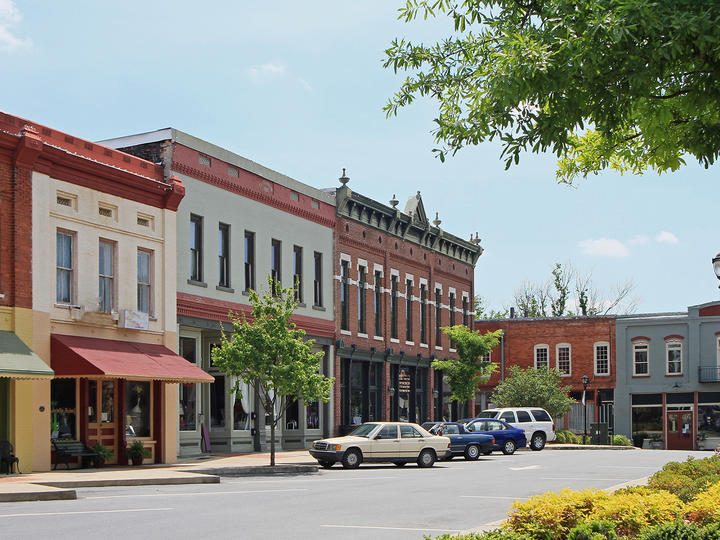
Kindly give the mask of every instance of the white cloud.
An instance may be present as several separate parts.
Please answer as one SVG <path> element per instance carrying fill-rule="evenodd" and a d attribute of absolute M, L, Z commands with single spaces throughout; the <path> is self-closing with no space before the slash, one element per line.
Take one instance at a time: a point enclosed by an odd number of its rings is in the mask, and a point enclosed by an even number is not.
<path fill-rule="evenodd" d="M 301 78 L 297 78 L 297 82 L 300 84 L 303 89 L 309 92 L 313 90 L 311 86 L 305 79 Z"/>
<path fill-rule="evenodd" d="M 630 252 L 626 245 L 617 239 L 601 238 L 599 239 L 587 239 L 580 242 L 578 244 L 584 254 L 594 256 L 621 258 L 629 256 Z"/>
<path fill-rule="evenodd" d="M 672 232 L 662 231 L 655 237 L 655 241 L 659 243 L 664 243 L 675 244 L 679 243 L 679 240 Z"/>
<path fill-rule="evenodd" d="M 0 50 L 15 50 L 32 45 L 29 39 L 24 40 L 17 37 L 13 32 L 12 27 L 20 22 L 22 17 L 13 0 L 0 0 Z"/>
<path fill-rule="evenodd" d="M 628 244 L 633 245 L 643 245 L 648 243 L 650 239 L 647 235 L 643 234 L 639 234 L 628 240 Z"/>
<path fill-rule="evenodd" d="M 272 78 L 284 75 L 286 69 L 284 65 L 280 64 L 268 63 L 251 67 L 248 71 L 248 75 L 253 82 L 258 83 L 264 82 Z"/>

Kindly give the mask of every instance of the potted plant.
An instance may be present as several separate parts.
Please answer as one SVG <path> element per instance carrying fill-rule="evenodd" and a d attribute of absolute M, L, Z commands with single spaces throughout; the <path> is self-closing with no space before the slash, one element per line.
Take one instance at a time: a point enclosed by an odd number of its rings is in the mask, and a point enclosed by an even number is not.
<path fill-rule="evenodd" d="M 144 458 L 148 458 L 152 455 L 150 451 L 144 447 L 142 440 L 134 440 L 128 448 L 126 452 L 128 457 L 131 461 L 133 465 L 141 465 Z"/>
<path fill-rule="evenodd" d="M 661 435 L 656 433 L 651 435 L 651 448 L 654 449 L 661 449 L 663 448 L 663 444 L 662 437 Z"/>
<path fill-rule="evenodd" d="M 105 461 L 110 459 L 113 455 L 113 451 L 109 448 L 102 444 L 103 443 L 97 442 L 91 449 L 99 455 L 96 462 L 96 467 L 102 467 L 105 463 Z"/>

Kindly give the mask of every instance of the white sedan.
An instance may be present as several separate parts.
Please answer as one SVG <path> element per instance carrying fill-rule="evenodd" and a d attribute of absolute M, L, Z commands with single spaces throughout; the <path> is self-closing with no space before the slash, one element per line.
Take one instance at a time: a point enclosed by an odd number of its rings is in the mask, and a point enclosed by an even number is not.
<path fill-rule="evenodd" d="M 398 466 L 402 466 L 411 461 L 415 461 L 420 468 L 432 467 L 436 460 L 450 457 L 450 440 L 446 437 L 433 435 L 417 424 L 404 422 L 369 422 L 360 425 L 348 435 L 315 441 L 309 451 L 322 467 L 330 468 L 337 462 L 341 462 L 345 468 L 356 468 L 363 462 L 391 462 Z"/>

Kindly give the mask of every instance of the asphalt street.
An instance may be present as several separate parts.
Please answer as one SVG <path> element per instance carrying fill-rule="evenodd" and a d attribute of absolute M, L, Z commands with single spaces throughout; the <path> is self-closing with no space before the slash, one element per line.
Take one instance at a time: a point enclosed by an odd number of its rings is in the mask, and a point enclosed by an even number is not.
<path fill-rule="evenodd" d="M 473 463 L 460 459 L 436 464 L 432 469 L 420 469 L 413 465 L 400 468 L 390 465 L 364 465 L 356 470 L 345 470 L 338 466 L 315 475 L 274 478 L 223 478 L 221 484 L 78 489 L 78 500 L 0 504 L 0 537 L 5 539 L 26 538 L 79 539 L 92 538 L 196 538 L 289 539 L 422 539 L 424 534 L 432 535 L 467 530 L 504 519 L 514 500 L 521 500 L 549 490 L 595 488 L 604 489 L 649 476 L 667 462 L 683 460 L 688 456 L 709 457 L 708 452 L 658 451 L 546 450 L 539 452 L 523 450 L 512 456 L 493 454 Z"/>

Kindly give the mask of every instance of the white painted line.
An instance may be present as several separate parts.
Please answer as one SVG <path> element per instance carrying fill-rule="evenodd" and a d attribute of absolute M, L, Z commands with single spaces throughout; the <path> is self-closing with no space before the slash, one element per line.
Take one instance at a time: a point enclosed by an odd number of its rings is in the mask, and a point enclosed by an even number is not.
<path fill-rule="evenodd" d="M 601 465 L 595 467 L 602 468 L 628 468 L 645 469 L 658 470 L 658 468 L 654 466 L 622 466 L 618 465 L 610 466 L 606 466 Z"/>
<path fill-rule="evenodd" d="M 347 477 L 346 476 L 331 478 L 327 477 L 317 478 L 293 478 L 292 483 L 315 482 L 338 482 L 365 480 L 367 481 L 384 480 L 388 479 L 393 480 L 399 479 L 401 476 L 374 476 L 352 477 Z M 289 480 L 288 479 L 276 480 L 257 480 L 247 481 L 240 479 L 235 479 L 223 478 L 223 483 L 230 484 L 287 484 Z"/>
<path fill-rule="evenodd" d="M 392 527 L 380 526 L 340 525 L 324 524 L 319 527 L 332 528 L 338 528 L 361 529 L 384 530 L 416 531 L 425 532 L 447 532 L 456 533 L 461 531 L 457 529 L 442 529 L 420 528 Z"/>
<path fill-rule="evenodd" d="M 84 499 L 104 499 L 127 498 L 150 497 L 190 496 L 203 495 L 216 495 L 239 494 L 277 493 L 282 492 L 288 492 L 309 491 L 309 489 L 303 488 L 290 488 L 288 489 L 277 489 L 255 490 L 229 491 L 197 492 L 184 492 L 174 493 L 170 492 L 166 493 L 141 494 L 121 495 L 97 496 L 84 497 Z"/>
<path fill-rule="evenodd" d="M 144 512 L 161 511 L 168 511 L 174 508 L 156 508 L 150 509 L 146 508 L 132 509 L 102 510 L 88 511 L 51 512 L 26 513 L 10 514 L 0 514 L 0 518 L 9 517 L 26 517 L 49 516 L 74 515 L 89 514 L 114 513 Z"/>
<path fill-rule="evenodd" d="M 517 497 L 495 496 L 472 495 L 461 495 L 460 498 L 469 498 L 488 499 L 511 500 L 527 500 L 527 497 Z"/>
<path fill-rule="evenodd" d="M 519 467 L 509 467 L 509 469 L 515 471 L 526 470 L 535 469 L 541 467 L 538 465 L 529 465 L 531 466 Z"/>
<path fill-rule="evenodd" d="M 571 480 L 592 481 L 625 481 L 625 478 L 605 478 L 583 477 L 578 476 L 574 477 L 544 477 L 540 479 L 545 480 Z"/>

